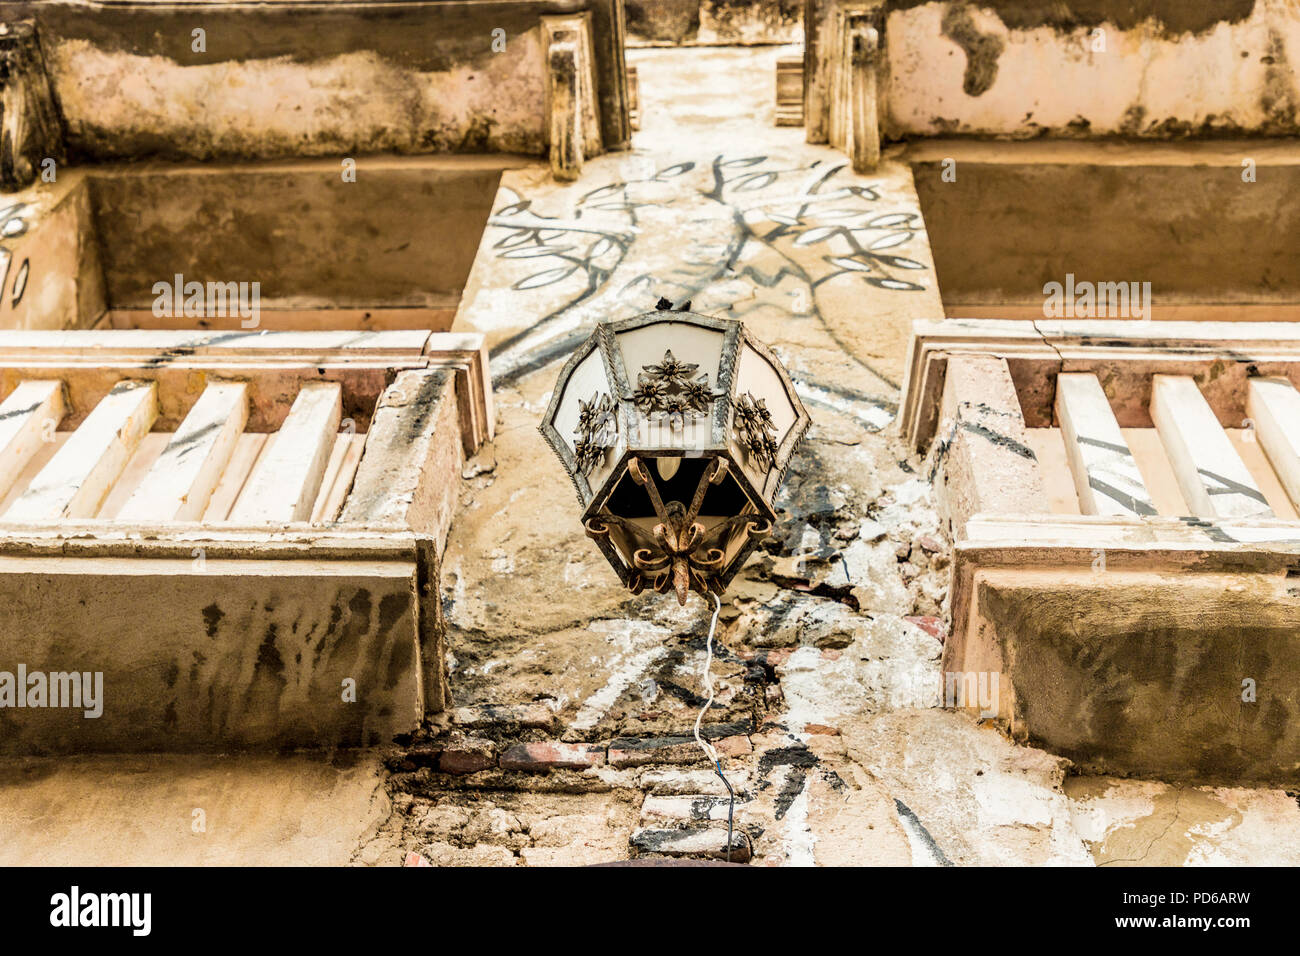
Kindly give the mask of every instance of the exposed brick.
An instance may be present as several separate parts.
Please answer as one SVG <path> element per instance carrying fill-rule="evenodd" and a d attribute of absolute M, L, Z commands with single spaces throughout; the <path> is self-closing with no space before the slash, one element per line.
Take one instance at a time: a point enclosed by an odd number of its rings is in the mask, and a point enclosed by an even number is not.
<path fill-rule="evenodd" d="M 439 769 L 445 773 L 454 774 L 469 774 L 495 767 L 497 762 L 496 749 L 492 741 L 460 735 L 452 737 L 447 743 L 439 759 Z"/>
<path fill-rule="evenodd" d="M 693 795 L 646 796 L 641 808 L 642 820 L 654 819 L 690 822 L 726 821 L 731 803 L 729 796 L 712 794 L 691 794 Z M 735 805 L 735 819 L 739 820 L 745 800 L 738 798 Z"/>
<path fill-rule="evenodd" d="M 717 859 L 725 859 L 727 846 L 727 832 L 725 828 L 698 828 L 676 829 L 644 828 L 635 831 L 631 838 L 632 845 L 642 852 L 678 856 L 701 857 Z M 747 833 L 741 830 L 735 830 L 732 837 L 731 850 L 731 862 L 742 863 L 748 862 L 751 856 L 751 844 Z"/>
<path fill-rule="evenodd" d="M 747 735 L 735 735 L 711 741 L 712 745 L 720 755 L 733 757 L 753 753 L 753 747 Z"/>
<path fill-rule="evenodd" d="M 946 640 L 946 624 L 941 618 L 929 616 L 906 616 L 904 620 L 920 628 L 941 642 Z"/>
<path fill-rule="evenodd" d="M 709 759 L 692 737 L 652 737 L 644 739 L 623 736 L 609 744 L 609 763 L 611 767 L 638 767 L 648 764 L 663 763 L 680 764 L 705 763 Z"/>
<path fill-rule="evenodd" d="M 446 843 L 437 842 L 423 845 L 423 851 L 433 866 L 444 867 L 454 867 L 515 866 L 519 865 L 519 860 L 509 848 L 502 846 L 479 844 L 469 847 L 461 847 Z"/>
<path fill-rule="evenodd" d="M 805 733 L 817 735 L 827 735 L 838 736 L 842 733 L 839 728 L 821 724 L 814 723 L 804 724 L 803 730 Z"/>
<path fill-rule="evenodd" d="M 406 857 L 403 865 L 409 867 L 431 867 L 432 865 L 426 858 L 416 851 L 409 851 Z"/>
<path fill-rule="evenodd" d="M 781 748 L 798 745 L 801 740 L 782 725 L 774 722 L 768 722 L 761 727 L 758 733 L 751 735 L 751 743 L 757 752 L 761 752 L 775 748 Z"/>
<path fill-rule="evenodd" d="M 933 536 L 928 534 L 924 534 L 915 539 L 915 543 L 919 545 L 923 550 L 929 553 L 937 553 L 943 550 L 943 543 Z"/>
<path fill-rule="evenodd" d="M 515 726 L 526 728 L 548 729 L 556 723 L 557 716 L 546 703 L 529 703 L 511 705 L 480 705 L 460 707 L 453 712 L 453 719 L 456 725 L 469 729 L 479 729 L 501 726 Z"/>
<path fill-rule="evenodd" d="M 652 795 L 702 795 L 725 796 L 728 791 L 712 769 L 687 769 L 650 767 L 641 772 L 638 786 Z M 747 793 L 751 774 L 742 770 L 726 770 L 726 778 L 736 792 L 738 800 Z"/>
<path fill-rule="evenodd" d="M 537 772 L 542 772 L 554 769 L 572 769 L 579 770 L 599 765 L 604 762 L 604 749 L 601 745 L 579 743 L 575 744 L 556 742 L 537 742 L 511 745 L 500 757 L 501 769 Z"/>
<path fill-rule="evenodd" d="M 520 851 L 520 856 L 524 865 L 530 867 L 583 867 L 623 860 L 627 858 L 626 846 L 619 850 L 613 850 L 604 846 L 579 843 L 573 846 L 557 847 L 526 847 Z"/>
<path fill-rule="evenodd" d="M 774 669 L 784 664 L 793 653 L 793 648 L 778 648 L 770 651 L 767 656 L 766 661 L 767 665 Z"/>
<path fill-rule="evenodd" d="M 405 756 L 406 761 L 417 767 L 433 767 L 437 765 L 444 748 L 443 743 L 426 740 L 417 740 L 410 745 Z"/>
<path fill-rule="evenodd" d="M 837 759 L 847 756 L 847 744 L 843 737 L 838 735 L 818 734 L 809 735 L 806 745 L 809 750 L 820 759 Z"/>

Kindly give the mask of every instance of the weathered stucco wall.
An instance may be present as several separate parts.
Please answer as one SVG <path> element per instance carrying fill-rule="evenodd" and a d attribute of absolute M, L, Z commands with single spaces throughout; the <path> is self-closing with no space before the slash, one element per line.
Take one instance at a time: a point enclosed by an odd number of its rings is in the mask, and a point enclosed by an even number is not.
<path fill-rule="evenodd" d="M 965 307 L 1023 305 L 1042 310 L 1044 285 L 1074 275 L 1077 281 L 1149 282 L 1157 317 L 1173 317 L 1170 306 L 1282 306 L 1300 300 L 1300 252 L 1285 237 L 1300 234 L 1300 169 L 1294 149 L 1261 141 L 1186 144 L 978 143 L 936 140 L 912 144 L 907 151 L 930 236 L 947 314 L 960 315 Z M 1215 318 L 1245 318 L 1225 311 Z"/>
<path fill-rule="evenodd" d="M 1097 573 L 1091 569 L 1018 568 L 977 571 L 974 597 L 981 620 L 978 637 L 984 654 L 1001 656 L 1002 686 L 1013 736 L 1069 758 L 1082 773 L 1119 773 L 1232 785 L 1260 780 L 1289 785 L 1300 746 L 1294 693 L 1265 694 L 1258 707 L 1241 704 L 1242 673 L 1266 688 L 1294 688 L 1298 677 L 1293 643 L 1300 621 L 1300 604 L 1285 578 L 1239 574 Z"/>
<path fill-rule="evenodd" d="M 1082 137 L 1104 135 L 1160 137 L 1251 132 L 1290 136 L 1300 130 L 1297 58 L 1300 54 L 1300 8 L 1283 0 L 1233 0 L 1227 3 L 1155 1 L 1137 3 L 1085 0 L 1060 3 L 995 1 L 980 3 L 907 1 L 890 4 L 884 21 L 888 63 L 887 132 L 890 136 L 961 134 L 1030 137 L 1044 135 Z"/>
<path fill-rule="evenodd" d="M 615 147 L 627 138 L 621 31 L 611 0 L 501 0 L 475 3 L 405 2 L 379 4 L 296 2 L 202 4 L 141 2 L 108 5 L 75 0 L 0 3 L 0 19 L 35 18 L 73 160 L 150 156 L 193 158 L 352 155 L 376 153 L 477 152 L 544 153 L 548 142 L 542 16 L 591 10 L 599 107 L 605 143 Z"/>
<path fill-rule="evenodd" d="M 46 758 L 7 758 L 0 766 L 0 864 L 7 866 L 338 866 L 401 858 L 385 837 L 384 824 L 393 807 L 382 786 L 383 767 L 375 756 L 344 751 L 331 756 L 273 755 L 228 757 L 213 755 L 124 755 Z"/>
<path fill-rule="evenodd" d="M 101 315 L 105 307 L 103 268 L 93 220 L 92 203 L 87 178 L 77 171 L 65 170 L 53 184 L 37 183 L 0 201 L 0 328 L 29 329 L 55 329 L 84 327 Z"/>
<path fill-rule="evenodd" d="M 337 159 L 277 165 L 119 167 L 95 171 L 91 185 L 110 308 L 150 310 L 154 283 L 179 273 L 198 281 L 258 281 L 263 308 L 340 308 L 365 306 L 454 308 L 469 272 L 502 165 L 470 158 L 422 159 L 360 159 L 353 181 L 345 181 Z"/>
<path fill-rule="evenodd" d="M 1106 778 L 1070 778 L 1070 761 L 1012 741 L 988 723 L 939 706 L 950 552 L 937 525 L 928 468 L 892 434 L 911 321 L 942 316 L 930 243 L 944 240 L 922 220 L 912 169 L 891 158 L 873 175 L 855 175 L 834 150 L 804 144 L 802 130 L 772 127 L 770 88 L 776 50 L 640 50 L 646 125 L 634 153 L 590 161 L 577 184 L 556 184 L 537 163 L 504 176 L 459 317 L 462 326 L 491 336 L 501 421 L 496 440 L 464 466 L 463 495 L 443 564 L 449 651 L 445 658 L 455 705 L 388 754 L 384 794 L 372 754 L 353 768 L 297 758 L 140 758 L 6 764 L 0 811 L 0 860 L 18 862 L 401 862 L 409 849 L 438 864 L 570 865 L 664 852 L 718 856 L 726 815 L 725 792 L 688 735 L 698 713 L 709 609 L 701 602 L 624 593 L 582 530 L 565 475 L 535 430 L 562 359 L 597 321 L 646 310 L 660 294 L 700 311 L 740 317 L 780 354 L 814 413 L 814 427 L 790 472 L 776 532 L 726 594 L 712 667 L 719 693 L 703 724 L 724 754 L 746 858 L 763 865 L 896 864 L 1286 863 L 1300 861 L 1300 807 L 1281 789 L 1214 788 Z M 208 840 L 191 830 L 194 808 L 207 808 Z"/>
<path fill-rule="evenodd" d="M 102 715 L 86 717 L 84 709 L 47 707 L 0 710 L 1 751 L 10 754 L 113 752 L 185 752 L 294 747 L 377 746 L 414 727 L 425 710 L 419 674 L 418 591 L 415 562 L 171 560 L 123 558 L 6 558 L 0 559 L 0 586 L 6 598 L 0 611 L 0 649 L 12 674 L 17 662 L 32 661 L 31 671 L 102 673 Z M 166 613 L 140 613 L 166 593 Z M 345 700 L 346 679 L 358 689 L 354 704 Z"/>
<path fill-rule="evenodd" d="M 600 320 L 642 312 L 659 293 L 702 313 L 735 316 L 777 349 L 812 412 L 813 426 L 790 471 L 775 532 L 724 595 L 713 666 L 717 698 L 703 720 L 735 788 L 744 857 L 760 865 L 1194 862 L 1300 858 L 1300 809 L 1282 790 L 1201 788 L 1100 778 L 1072 780 L 1068 760 L 1011 741 L 990 723 L 940 707 L 950 549 L 937 528 L 930 472 L 891 433 L 911 319 L 940 316 L 928 246 L 945 239 L 921 221 L 909 167 L 889 159 L 871 176 L 852 175 L 842 156 L 771 124 L 770 77 L 777 50 L 640 50 L 632 58 L 641 71 L 646 123 L 633 154 L 591 162 L 578 185 L 559 187 L 531 169 L 507 172 L 457 320 L 490 336 L 501 423 L 495 443 L 467 465 L 468 480 L 445 560 L 450 682 L 457 706 L 390 761 L 406 844 L 437 864 L 522 865 L 605 861 L 631 854 L 722 855 L 726 794 L 689 736 L 698 709 L 709 613 L 703 601 L 626 594 L 582 531 L 564 473 L 535 431 L 560 363 Z M 978 250 L 993 240 L 994 225 L 965 240 Z"/>

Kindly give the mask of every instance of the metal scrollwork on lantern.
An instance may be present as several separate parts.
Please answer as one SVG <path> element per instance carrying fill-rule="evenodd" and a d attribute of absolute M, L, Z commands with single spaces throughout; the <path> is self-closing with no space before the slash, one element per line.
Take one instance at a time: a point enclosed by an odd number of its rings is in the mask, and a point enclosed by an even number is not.
<path fill-rule="evenodd" d="M 579 493 L 585 529 L 630 590 L 674 591 L 683 604 L 688 592 L 721 594 L 759 541 L 772 530 L 774 500 L 790 461 L 810 422 L 784 367 L 739 321 L 669 310 L 661 300 L 659 311 L 600 325 L 563 367 L 540 429 L 559 456 Z"/>

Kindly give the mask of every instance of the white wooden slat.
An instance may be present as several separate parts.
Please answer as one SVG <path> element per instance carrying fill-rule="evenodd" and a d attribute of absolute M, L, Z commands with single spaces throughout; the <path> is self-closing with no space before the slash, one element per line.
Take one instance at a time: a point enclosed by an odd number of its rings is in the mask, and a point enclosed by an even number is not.
<path fill-rule="evenodd" d="M 201 518 L 242 434 L 248 415 L 247 386 L 241 383 L 210 383 L 205 389 L 163 451 L 116 517 L 123 521 L 189 521 Z"/>
<path fill-rule="evenodd" d="M 5 514 L 6 519 L 18 521 L 50 520 L 62 517 L 81 518 L 94 517 L 143 436 L 147 434 L 157 415 L 156 385 L 152 382 L 124 381 L 118 383 L 96 406 Z"/>
<path fill-rule="evenodd" d="M 8 492 L 18 477 L 44 444 L 52 438 L 58 423 L 66 413 L 62 382 L 55 380 L 29 380 L 20 382 L 0 406 L 0 498 Z"/>
<path fill-rule="evenodd" d="M 60 432 L 56 431 L 51 442 L 43 445 L 19 475 L 10 489 L 0 500 L 0 516 L 4 515 L 30 485 L 37 475 L 73 434 L 67 431 Z"/>
<path fill-rule="evenodd" d="M 239 437 L 229 463 L 210 499 L 201 519 L 204 525 L 226 521 L 256 462 L 264 450 L 270 436 L 264 433 L 245 433 Z"/>
<path fill-rule="evenodd" d="M 1273 513 L 1250 473 L 1191 376 L 1157 374 L 1153 376 L 1150 411 L 1184 497 L 1193 515 L 1203 518 L 1269 516 Z"/>
<path fill-rule="evenodd" d="M 326 523 L 335 521 L 352 486 L 364 449 L 365 435 L 343 434 L 338 437 L 327 468 L 325 476 L 310 519 L 313 524 Z"/>
<path fill-rule="evenodd" d="M 1170 516 L 1186 516 L 1191 513 L 1184 500 L 1175 474 L 1158 433 L 1154 427 L 1144 428 L 1121 428 L 1122 433 L 1137 462 L 1153 504 L 1158 514 Z"/>
<path fill-rule="evenodd" d="M 232 510 L 230 520 L 237 523 L 255 523 L 301 521 L 309 520 L 339 429 L 341 417 L 341 387 L 336 382 L 303 385 L 273 442 L 260 457 Z"/>
<path fill-rule="evenodd" d="M 1247 414 L 1253 424 L 1255 437 L 1267 456 L 1270 464 L 1291 501 L 1300 509 L 1300 392 L 1286 378 L 1255 378 L 1248 383 L 1247 402 Z"/>
<path fill-rule="evenodd" d="M 96 519 L 111 520 L 117 516 L 165 449 L 171 436 L 169 432 L 151 432 L 143 436 L 97 511 Z"/>
<path fill-rule="evenodd" d="M 1097 376 L 1091 373 L 1063 373 L 1057 376 L 1056 412 L 1062 432 L 1068 461 L 1078 496 L 1081 513 L 1092 515 L 1153 515 L 1157 513 L 1131 450 L 1126 442 Z"/>

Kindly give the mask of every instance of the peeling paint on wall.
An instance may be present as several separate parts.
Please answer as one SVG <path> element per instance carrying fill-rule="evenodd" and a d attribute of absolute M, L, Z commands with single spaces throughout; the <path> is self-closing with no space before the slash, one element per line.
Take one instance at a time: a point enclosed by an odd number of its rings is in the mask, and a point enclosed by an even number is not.
<path fill-rule="evenodd" d="M 997 60 L 1005 48 L 1005 40 L 1000 36 L 980 32 L 967 8 L 963 6 L 952 6 L 945 11 L 941 25 L 943 34 L 962 48 L 966 55 L 967 61 L 963 82 L 963 89 L 969 96 L 979 96 L 988 90 L 997 76 Z"/>
<path fill-rule="evenodd" d="M 595 96 L 604 146 L 619 149 L 629 136 L 622 29 L 615 0 L 487 0 L 471 3 L 386 2 L 382 3 L 214 2 L 200 5 L 166 3 L 0 2 L 0 19 L 35 19 L 54 92 L 66 124 L 72 158 L 77 161 L 149 156 L 181 158 L 313 156 L 340 153 L 507 152 L 541 155 L 547 143 L 542 17 L 580 12 L 591 20 Z M 203 30 L 202 44 L 193 39 L 195 29 Z"/>
<path fill-rule="evenodd" d="M 1293 4 L 1269 2 L 1214 5 L 1227 10 L 1212 16 L 1208 4 L 1187 4 L 1191 11 L 1161 3 L 1030 4 L 1014 16 L 1011 4 L 930 3 L 893 5 L 885 23 L 889 70 L 885 127 L 889 138 L 938 135 L 1089 138 L 1104 136 L 1132 136 L 1161 139 L 1229 135 L 1297 135 L 1300 76 L 1288 48 L 1300 44 L 1300 10 Z"/>
<path fill-rule="evenodd" d="M 994 12 L 1009 30 L 1028 30 L 1043 27 L 1069 33 L 1081 28 L 1111 24 L 1122 30 L 1132 30 L 1141 25 L 1157 25 L 1163 35 L 1171 39 L 1187 34 L 1199 34 L 1213 29 L 1220 24 L 1236 24 L 1245 21 L 1255 12 L 1256 0 L 982 0 L 977 4 L 964 5 Z M 905 9 L 925 5 L 933 0 L 891 0 L 891 9 Z"/>
<path fill-rule="evenodd" d="M 462 64 L 444 72 L 404 72 L 371 51 L 349 52 L 306 65 L 284 58 L 185 66 L 165 57 L 108 51 L 80 39 L 53 43 L 51 67 L 73 154 L 97 157 L 129 157 L 144 154 L 193 159 L 258 156 L 492 151 L 541 154 L 546 148 L 545 97 L 541 71 L 526 66 L 542 56 L 540 31 L 535 29 L 513 39 L 518 56 L 496 58 L 484 69 Z"/>

